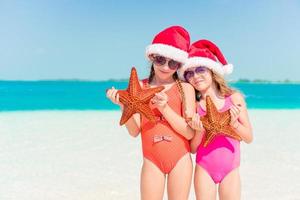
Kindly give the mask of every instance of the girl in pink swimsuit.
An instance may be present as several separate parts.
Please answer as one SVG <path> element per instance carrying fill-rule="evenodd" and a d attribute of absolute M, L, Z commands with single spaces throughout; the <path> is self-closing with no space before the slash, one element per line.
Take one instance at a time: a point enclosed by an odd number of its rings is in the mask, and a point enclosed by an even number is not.
<path fill-rule="evenodd" d="M 189 124 L 197 132 L 191 142 L 191 149 L 192 153 L 197 152 L 196 159 L 196 163 L 194 181 L 195 190 L 197 199 L 216 199 L 218 190 L 219 198 L 223 200 L 233 200 L 240 199 L 240 180 L 239 176 L 240 154 L 240 142 L 229 137 L 225 136 L 221 133 L 214 138 L 205 148 L 203 142 L 205 131 L 200 120 L 200 116 L 206 115 L 206 106 L 205 97 L 209 95 L 220 112 L 230 110 L 231 117 L 231 121 L 230 125 L 235 129 L 237 134 L 247 143 L 252 142 L 252 131 L 247 112 L 246 104 L 242 95 L 236 91 L 227 86 L 223 76 L 232 72 L 233 66 L 227 62 L 221 52 L 215 44 L 207 40 L 199 40 L 191 45 L 189 52 L 189 58 L 184 67 L 180 69 L 179 77 L 193 85 L 196 91 L 197 107 L 197 114 L 193 116 Z"/>

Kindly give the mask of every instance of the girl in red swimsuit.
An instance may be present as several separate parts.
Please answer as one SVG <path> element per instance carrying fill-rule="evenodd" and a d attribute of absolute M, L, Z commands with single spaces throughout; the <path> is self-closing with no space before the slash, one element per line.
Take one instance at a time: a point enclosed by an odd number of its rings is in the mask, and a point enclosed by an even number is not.
<path fill-rule="evenodd" d="M 156 116 L 156 123 L 149 122 L 147 118 L 138 114 L 133 115 L 125 124 L 130 134 L 135 137 L 141 133 L 143 156 L 144 157 L 141 175 L 141 199 L 145 200 L 150 199 L 163 199 L 165 184 L 167 181 L 167 187 L 168 199 L 188 200 L 191 183 L 193 166 L 191 162 L 189 141 L 194 135 L 194 131 L 186 122 L 184 117 L 185 113 L 190 113 L 191 117 L 195 112 L 195 103 L 184 104 L 183 102 L 195 102 L 195 93 L 193 87 L 189 84 L 180 82 L 177 75 L 177 71 L 185 61 L 187 59 L 190 40 L 188 32 L 180 26 L 174 26 L 166 29 L 156 35 L 151 45 L 147 47 L 146 52 L 147 56 L 152 63 L 150 77 L 140 82 L 143 87 L 154 87 L 163 85 L 166 89 L 155 95 L 150 102 L 150 106 Z M 113 102 L 122 106 L 119 101 L 116 88 L 108 90 L 107 95 Z"/>

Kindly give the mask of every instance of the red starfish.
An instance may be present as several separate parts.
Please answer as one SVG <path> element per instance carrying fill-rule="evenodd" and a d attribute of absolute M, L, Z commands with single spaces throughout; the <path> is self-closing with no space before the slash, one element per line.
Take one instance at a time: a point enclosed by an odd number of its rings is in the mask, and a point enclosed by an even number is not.
<path fill-rule="evenodd" d="M 118 91 L 120 101 L 124 106 L 124 108 L 120 122 L 120 125 L 122 125 L 128 121 L 128 120 L 133 114 L 138 113 L 142 114 L 152 122 L 156 121 L 155 120 L 154 114 L 149 105 L 149 103 L 151 99 L 155 94 L 156 93 L 161 91 L 165 88 L 162 86 L 153 88 L 149 88 L 145 89 L 141 88 L 138 78 L 138 76 L 135 68 L 133 67 L 131 70 L 130 78 L 127 90 L 122 90 Z"/>
<path fill-rule="evenodd" d="M 205 148 L 217 135 L 222 134 L 224 135 L 240 141 L 241 137 L 237 134 L 230 124 L 231 118 L 230 111 L 228 110 L 224 112 L 220 113 L 209 96 L 207 96 L 206 99 L 206 115 L 203 117 L 201 117 L 201 120 L 206 131 L 205 135 L 204 146 Z"/>

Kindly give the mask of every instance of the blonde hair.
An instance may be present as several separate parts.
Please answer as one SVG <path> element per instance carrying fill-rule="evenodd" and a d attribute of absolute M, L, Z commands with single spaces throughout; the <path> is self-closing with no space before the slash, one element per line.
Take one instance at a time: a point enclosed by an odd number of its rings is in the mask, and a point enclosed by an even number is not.
<path fill-rule="evenodd" d="M 214 84 L 216 88 L 218 93 L 223 97 L 226 97 L 231 95 L 236 92 L 238 91 L 234 89 L 229 87 L 225 79 L 220 75 L 211 70 L 209 70 L 211 73 L 213 84 Z M 201 93 L 197 90 L 195 88 L 196 100 L 199 101 L 200 101 L 201 95 Z"/>
<path fill-rule="evenodd" d="M 216 87 L 216 88 L 220 95 L 224 97 L 232 95 L 232 94 L 237 91 L 229 87 L 225 79 L 220 75 L 212 71 L 211 70 L 212 74 L 212 79 Z"/>

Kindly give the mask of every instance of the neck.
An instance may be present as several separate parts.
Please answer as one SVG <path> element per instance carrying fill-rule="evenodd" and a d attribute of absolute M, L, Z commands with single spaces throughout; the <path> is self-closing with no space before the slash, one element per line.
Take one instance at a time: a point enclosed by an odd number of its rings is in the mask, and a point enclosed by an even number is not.
<path fill-rule="evenodd" d="M 153 82 L 155 85 L 163 85 L 173 83 L 174 81 L 173 77 L 172 77 L 165 79 L 160 79 L 159 77 L 155 76 L 154 75 Z"/>
<path fill-rule="evenodd" d="M 210 96 L 212 99 L 213 100 L 219 99 L 220 97 L 220 96 L 217 90 L 213 84 L 212 86 L 203 91 L 201 91 L 201 99 L 205 99 L 207 97 L 205 96 Z"/>

